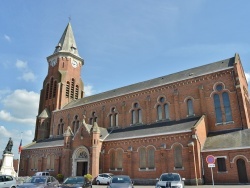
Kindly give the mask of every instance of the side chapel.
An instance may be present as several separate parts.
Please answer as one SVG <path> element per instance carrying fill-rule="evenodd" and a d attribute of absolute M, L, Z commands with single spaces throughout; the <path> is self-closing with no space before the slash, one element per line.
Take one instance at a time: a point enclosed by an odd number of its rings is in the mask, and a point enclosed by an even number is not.
<path fill-rule="evenodd" d="M 90 174 L 94 177 L 103 172 L 117 174 L 127 174 L 137 183 L 153 180 L 165 172 L 176 172 L 186 179 L 186 184 L 212 184 L 211 170 L 206 161 L 207 155 L 213 155 L 215 159 L 215 165 L 213 169 L 214 183 L 248 183 L 250 179 L 250 109 L 248 85 L 239 55 L 237 54 L 230 58 L 164 76 L 97 94 L 90 96 L 85 96 L 84 89 L 84 83 L 81 78 L 81 70 L 84 65 L 84 60 L 79 54 L 71 25 L 69 22 L 52 55 L 47 57 L 48 73 L 44 80 L 40 95 L 40 102 L 36 122 L 34 142 L 24 147 L 21 154 L 19 176 L 30 176 L 39 171 L 48 171 L 54 176 L 61 173 L 65 177 L 69 176 Z"/>

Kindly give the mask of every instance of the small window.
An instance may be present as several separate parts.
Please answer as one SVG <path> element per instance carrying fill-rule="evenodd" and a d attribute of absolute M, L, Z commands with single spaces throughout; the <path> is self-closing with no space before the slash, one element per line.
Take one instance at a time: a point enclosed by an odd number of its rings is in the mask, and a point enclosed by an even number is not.
<path fill-rule="evenodd" d="M 216 89 L 218 92 L 222 91 L 223 87 L 222 84 L 218 84 L 216 87 Z"/>
<path fill-rule="evenodd" d="M 158 100 L 162 103 L 165 102 L 165 98 L 163 97 L 162 97 Z"/>
<path fill-rule="evenodd" d="M 225 172 L 226 170 L 226 165 L 225 158 L 217 158 L 218 171 L 221 172 Z"/>
<path fill-rule="evenodd" d="M 138 103 L 134 103 L 134 108 L 138 108 L 139 107 Z"/>
<path fill-rule="evenodd" d="M 188 116 L 190 116 L 194 115 L 193 105 L 193 101 L 190 99 L 187 100 Z"/>

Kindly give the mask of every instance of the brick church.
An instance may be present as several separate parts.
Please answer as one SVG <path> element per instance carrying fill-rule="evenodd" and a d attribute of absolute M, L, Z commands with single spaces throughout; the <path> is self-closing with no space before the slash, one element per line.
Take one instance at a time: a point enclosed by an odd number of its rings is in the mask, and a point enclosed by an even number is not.
<path fill-rule="evenodd" d="M 81 78 L 81 70 L 84 65 L 84 60 L 80 55 L 75 40 L 71 25 L 69 22 L 51 56 L 47 56 L 48 72 L 43 84 L 40 95 L 40 102 L 36 122 L 34 142 L 24 147 L 21 154 L 19 176 L 30 176 L 39 171 L 48 171 L 54 176 L 61 173 L 65 177 L 78 175 L 82 176 L 88 173 L 95 177 L 100 173 L 127 174 L 136 182 L 154 180 L 165 172 L 176 172 L 186 179 L 186 184 L 212 184 L 212 169 L 214 184 L 231 183 L 250 183 L 250 105 L 247 80 L 238 54 L 226 59 L 185 70 L 153 79 L 108 91 L 90 96 L 85 96 L 84 83 Z M 214 167 L 208 167 L 207 159 L 210 155 L 214 156 Z"/>

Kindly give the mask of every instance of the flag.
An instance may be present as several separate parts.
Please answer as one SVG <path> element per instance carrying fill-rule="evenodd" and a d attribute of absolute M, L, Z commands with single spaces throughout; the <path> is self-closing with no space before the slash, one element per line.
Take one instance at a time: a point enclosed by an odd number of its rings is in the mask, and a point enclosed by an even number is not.
<path fill-rule="evenodd" d="M 20 144 L 18 149 L 19 155 L 21 153 L 22 147 L 22 140 L 21 138 Z"/>

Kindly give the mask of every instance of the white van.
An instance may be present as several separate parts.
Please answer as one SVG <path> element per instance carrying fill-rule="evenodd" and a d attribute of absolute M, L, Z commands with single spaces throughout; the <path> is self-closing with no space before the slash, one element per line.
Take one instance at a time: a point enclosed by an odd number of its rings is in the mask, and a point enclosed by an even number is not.
<path fill-rule="evenodd" d="M 49 172 L 37 172 L 33 175 L 36 176 L 50 176 Z"/>

